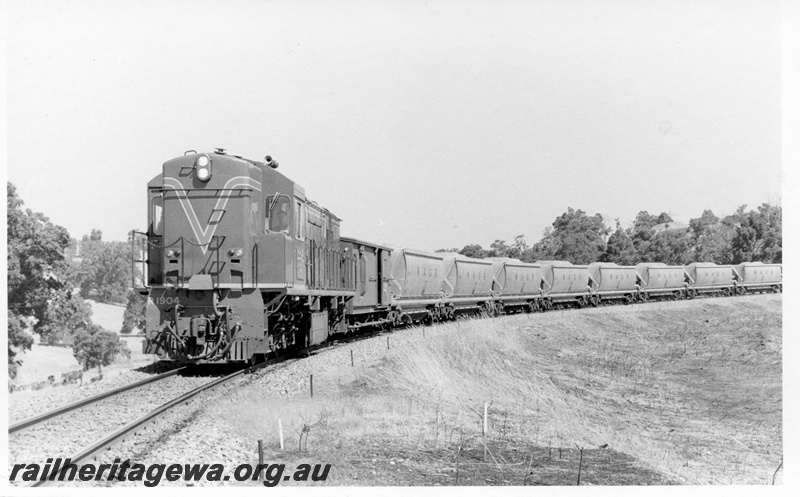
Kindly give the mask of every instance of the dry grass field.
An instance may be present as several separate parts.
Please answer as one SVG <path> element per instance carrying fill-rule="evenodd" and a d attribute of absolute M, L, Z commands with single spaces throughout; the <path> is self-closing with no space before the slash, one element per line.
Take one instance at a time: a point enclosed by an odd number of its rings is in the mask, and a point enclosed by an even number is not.
<path fill-rule="evenodd" d="M 575 485 L 580 471 L 580 485 L 669 484 L 769 484 L 782 482 L 782 470 L 775 473 L 782 461 L 782 324 L 780 295 L 759 296 L 622 306 L 459 322 L 412 332 L 420 338 L 386 352 L 385 357 L 359 368 L 343 368 L 314 382 L 320 392 L 311 399 L 304 395 L 272 395 L 246 390 L 236 397 L 235 412 L 222 404 L 210 410 L 220 423 L 230 424 L 250 446 L 255 438 L 264 438 L 270 447 L 277 446 L 276 419 L 282 417 L 288 446 L 285 452 L 268 454 L 270 462 L 319 461 L 335 465 L 327 485 Z M 489 403 L 489 432 L 485 447 L 480 430 L 484 401 Z M 298 435 L 304 425 L 313 426 L 307 436 L 307 452 L 298 450 Z"/>

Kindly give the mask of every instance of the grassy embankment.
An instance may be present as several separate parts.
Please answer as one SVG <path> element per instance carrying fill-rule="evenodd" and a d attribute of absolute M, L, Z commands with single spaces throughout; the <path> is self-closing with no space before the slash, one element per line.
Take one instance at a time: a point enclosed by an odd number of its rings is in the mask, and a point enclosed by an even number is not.
<path fill-rule="evenodd" d="M 282 417 L 288 450 L 268 454 L 269 461 L 333 463 L 329 485 L 540 484 L 573 485 L 578 481 L 579 447 L 584 449 L 580 484 L 769 484 L 782 459 L 781 378 L 781 295 L 772 295 L 514 316 L 449 324 L 427 329 L 424 341 L 421 330 L 410 330 L 420 338 L 386 352 L 385 356 L 362 368 L 344 367 L 319 379 L 318 395 L 270 396 L 251 391 L 235 397 L 236 409 L 222 403 L 211 411 L 250 445 L 262 437 L 272 449 L 277 445 L 276 418 Z M 486 462 L 481 434 L 483 402 L 490 402 Z M 308 436 L 307 452 L 298 453 L 298 432 L 315 423 Z"/>

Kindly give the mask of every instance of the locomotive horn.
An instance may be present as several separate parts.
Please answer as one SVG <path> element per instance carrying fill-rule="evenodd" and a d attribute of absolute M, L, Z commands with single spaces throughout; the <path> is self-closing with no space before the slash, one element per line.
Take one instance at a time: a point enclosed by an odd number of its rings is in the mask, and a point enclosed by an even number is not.
<path fill-rule="evenodd" d="M 268 166 L 274 169 L 277 169 L 279 164 L 276 160 L 275 162 L 270 155 L 266 155 L 268 156 L 265 156 L 265 160 Z"/>

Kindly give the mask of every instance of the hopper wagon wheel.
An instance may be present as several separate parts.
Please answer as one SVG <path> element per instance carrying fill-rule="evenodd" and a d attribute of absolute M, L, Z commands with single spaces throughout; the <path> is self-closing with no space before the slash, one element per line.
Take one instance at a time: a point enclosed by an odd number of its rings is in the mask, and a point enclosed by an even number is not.
<path fill-rule="evenodd" d="M 732 293 L 730 288 L 724 288 L 722 291 L 722 293 L 724 297 L 728 297 L 731 296 Z"/>
<path fill-rule="evenodd" d="M 673 300 L 677 301 L 682 299 L 682 292 L 680 291 L 675 291 L 673 294 Z"/>
<path fill-rule="evenodd" d="M 739 290 L 739 295 L 745 295 L 747 292 L 747 288 L 745 287 L 740 287 Z"/>
<path fill-rule="evenodd" d="M 626 294 L 625 297 L 625 303 L 626 305 L 634 303 L 634 298 L 632 294 Z"/>
<path fill-rule="evenodd" d="M 696 290 L 694 289 L 689 289 L 686 294 L 686 298 L 690 300 L 695 298 L 696 296 Z"/>
<path fill-rule="evenodd" d="M 602 303 L 602 299 L 600 295 L 595 295 L 591 297 L 591 302 L 592 306 L 597 307 L 601 305 Z"/>
<path fill-rule="evenodd" d="M 771 289 L 773 293 L 780 293 L 780 287 L 778 286 L 772 286 Z"/>

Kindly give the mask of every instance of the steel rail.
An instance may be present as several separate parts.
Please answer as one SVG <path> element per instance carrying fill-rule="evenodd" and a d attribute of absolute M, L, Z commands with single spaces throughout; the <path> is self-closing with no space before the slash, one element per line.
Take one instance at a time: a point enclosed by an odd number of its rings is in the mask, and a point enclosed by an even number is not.
<path fill-rule="evenodd" d="M 207 390 L 214 388 L 239 376 L 273 364 L 273 361 L 266 361 L 257 365 L 246 368 L 204 384 L 164 404 L 136 420 L 126 425 L 109 435 L 93 443 L 68 459 L 71 464 L 77 464 L 99 452 L 125 440 L 127 436 L 136 435 L 136 431 L 142 429 L 147 425 L 156 421 L 159 417 L 172 408 L 185 403 L 187 404 L 197 395 Z M 60 480 L 52 480 L 47 478 L 43 480 L 36 480 L 27 487 L 37 487 Z"/>
<path fill-rule="evenodd" d="M 143 386 L 175 375 L 187 367 L 182 367 L 149 378 L 104 392 L 55 409 L 33 417 L 24 420 L 12 425 L 8 429 L 9 435 L 19 432 L 63 415 L 77 410 L 127 391 L 135 389 Z"/>

